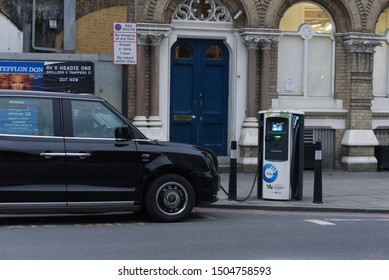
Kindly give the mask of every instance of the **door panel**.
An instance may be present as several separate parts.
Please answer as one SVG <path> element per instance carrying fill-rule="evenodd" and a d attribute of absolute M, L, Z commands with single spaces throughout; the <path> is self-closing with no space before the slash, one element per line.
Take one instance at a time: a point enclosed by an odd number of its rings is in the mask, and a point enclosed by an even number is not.
<path fill-rule="evenodd" d="M 76 139 L 66 138 L 66 150 L 68 155 L 74 154 L 76 155 L 67 157 L 68 190 L 68 200 L 69 204 L 76 202 L 111 201 L 131 201 L 136 200 L 134 196 L 137 171 L 135 161 L 136 148 L 133 141 L 129 141 L 124 145 L 122 144 L 118 146 L 115 140 L 82 139 Z"/>
<path fill-rule="evenodd" d="M 58 206 L 66 206 L 66 196 L 65 157 L 64 140 L 61 136 L 59 121 L 60 113 L 58 100 L 53 100 L 41 98 L 17 97 L 0 97 L 0 178 L 0 203 L 54 203 Z"/>
<path fill-rule="evenodd" d="M 214 40 L 202 40 L 180 39 L 172 46 L 172 69 L 171 92 L 171 116 L 170 140 L 180 142 L 195 144 L 209 147 L 218 155 L 224 155 L 227 153 L 228 83 L 228 79 L 229 59 L 228 52 L 222 41 Z"/>
<path fill-rule="evenodd" d="M 0 135 L 0 167 L 1 171 L 0 190 L 0 202 L 17 202 L 21 203 L 26 202 L 61 202 L 65 205 L 66 198 L 65 169 L 65 157 L 61 156 L 45 157 L 40 154 L 46 152 L 60 154 L 64 154 L 64 146 L 62 138 L 57 138 L 47 139 L 28 137 L 13 137 Z"/>
<path fill-rule="evenodd" d="M 226 67 L 222 65 L 218 65 L 212 61 L 205 64 L 204 87 L 204 91 L 205 93 L 203 97 L 204 109 L 202 113 L 203 117 L 203 121 L 201 123 L 200 131 L 203 140 L 202 143 L 220 154 L 226 150 L 227 142 L 227 95 L 226 97 L 227 87 L 224 78 L 226 74 Z"/>
<path fill-rule="evenodd" d="M 183 65 L 178 63 L 173 66 L 176 74 L 176 82 L 171 86 L 173 86 L 172 90 L 175 94 L 175 98 L 173 98 L 171 104 L 172 112 L 171 116 L 174 128 L 171 132 L 171 140 L 176 141 L 188 143 L 192 143 L 197 140 L 192 137 L 195 135 L 196 127 L 195 123 L 193 121 L 193 115 L 195 114 L 193 110 L 193 105 L 194 100 L 193 93 L 193 71 L 194 71 L 192 63 L 188 62 Z"/>
<path fill-rule="evenodd" d="M 134 201 L 137 181 L 137 167 L 138 159 L 136 153 L 136 143 L 132 140 L 118 142 L 114 136 L 114 128 L 122 125 L 123 121 L 120 117 L 113 113 L 104 103 L 91 101 L 76 101 L 64 101 L 65 121 L 66 136 L 65 139 L 65 145 L 67 156 L 67 175 L 68 199 L 69 205 L 80 203 L 84 203 L 98 201 Z"/>

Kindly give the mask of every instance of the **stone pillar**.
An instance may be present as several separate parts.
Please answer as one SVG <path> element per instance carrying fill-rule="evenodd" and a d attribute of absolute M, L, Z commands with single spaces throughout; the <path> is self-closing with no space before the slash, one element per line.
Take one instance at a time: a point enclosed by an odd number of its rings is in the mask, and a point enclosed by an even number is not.
<path fill-rule="evenodd" d="M 261 79 L 260 88 L 260 110 L 268 110 L 269 108 L 270 103 L 269 96 L 269 92 L 270 88 L 269 84 L 270 75 L 269 77 L 270 69 L 270 54 L 271 44 L 273 43 L 274 39 L 273 40 L 269 38 L 261 38 L 259 44 L 259 46 L 261 50 L 261 76 L 260 81 Z"/>
<path fill-rule="evenodd" d="M 135 125 L 149 138 L 161 140 L 165 140 L 162 129 L 162 123 L 159 114 L 159 101 L 160 87 L 159 82 L 160 76 L 159 72 L 160 62 L 160 45 L 162 40 L 167 37 L 171 29 L 170 25 L 165 25 L 161 24 L 159 25 L 142 23 L 138 23 L 137 26 L 139 36 L 138 53 L 137 84 L 142 83 L 139 88 L 142 92 L 138 92 L 138 86 L 137 87 L 137 116 L 134 120 Z M 147 88 L 142 88 L 142 85 L 146 86 L 145 81 L 146 69 L 149 69 L 150 77 L 150 83 L 148 88 L 150 93 L 148 118 L 146 117 L 145 106 L 144 107 L 145 100 L 144 96 Z M 146 66 L 145 55 L 145 46 L 150 44 L 150 64 Z M 138 115 L 138 106 L 139 108 L 139 112 L 143 115 Z M 140 72 L 138 78 L 138 67 Z M 139 96 L 139 103 L 138 100 L 138 94 Z"/>
<path fill-rule="evenodd" d="M 145 112 L 145 105 L 146 83 L 145 85 L 146 70 L 145 51 L 147 43 L 147 37 L 142 35 L 143 34 L 138 34 L 137 62 L 136 69 L 136 108 L 135 106 L 136 111 L 136 115 L 132 123 L 140 130 L 144 133 L 147 133 L 147 128 L 148 124 L 147 119 Z"/>
<path fill-rule="evenodd" d="M 374 49 L 381 44 L 373 34 L 349 33 L 344 36 L 343 40 L 343 44 L 346 50 L 348 70 L 347 77 L 350 91 L 348 97 L 345 101 L 348 110 L 348 114 L 346 122 L 346 129 L 342 139 L 341 144 L 346 147 L 346 154 L 342 158 L 342 168 L 351 171 L 376 171 L 377 167 L 377 161 L 374 155 L 374 147 L 378 145 L 378 141 L 372 129 L 372 117 L 371 104 L 373 96 L 373 63 Z"/>
<path fill-rule="evenodd" d="M 261 72 L 261 86 L 259 94 L 260 108 L 264 110 L 268 109 L 269 103 L 269 84 L 270 62 L 270 48 L 272 43 L 278 41 L 281 35 L 281 32 L 276 30 L 262 29 L 255 29 L 249 28 L 247 29 L 243 29 L 241 33 L 242 39 L 247 48 L 248 55 L 248 59 L 247 63 L 248 67 L 247 80 L 247 96 L 246 117 L 242 125 L 242 132 L 239 140 L 239 144 L 241 153 L 241 162 L 245 165 L 252 165 L 257 163 L 258 131 L 258 122 L 257 117 L 258 113 L 257 108 L 257 96 L 256 91 L 257 71 L 258 51 L 259 47 L 261 51 L 261 62 L 260 66 Z"/>
<path fill-rule="evenodd" d="M 257 161 L 256 157 L 258 142 L 258 125 L 256 107 L 256 84 L 257 62 L 257 53 L 259 37 L 253 34 L 249 34 L 243 33 L 242 36 L 244 42 L 247 48 L 248 55 L 247 62 L 247 94 L 246 117 L 242 125 L 242 132 L 238 143 L 240 148 L 241 160 L 243 167 L 253 165 L 255 165 Z"/>
<path fill-rule="evenodd" d="M 160 75 L 159 71 L 160 63 L 160 45 L 162 40 L 167 37 L 167 33 L 154 32 L 149 35 L 151 45 L 151 59 L 150 76 L 150 111 L 149 122 L 150 138 L 155 139 L 161 140 L 165 140 L 162 129 L 162 123 L 159 114 L 159 93 L 160 95 L 159 87 L 160 89 L 159 83 Z"/>
<path fill-rule="evenodd" d="M 248 64 L 247 77 L 247 97 L 246 116 L 246 120 L 256 118 L 257 113 L 256 110 L 256 83 L 257 61 L 257 39 L 253 39 L 255 40 L 246 41 L 247 50 L 248 54 L 248 59 L 247 66 Z"/>

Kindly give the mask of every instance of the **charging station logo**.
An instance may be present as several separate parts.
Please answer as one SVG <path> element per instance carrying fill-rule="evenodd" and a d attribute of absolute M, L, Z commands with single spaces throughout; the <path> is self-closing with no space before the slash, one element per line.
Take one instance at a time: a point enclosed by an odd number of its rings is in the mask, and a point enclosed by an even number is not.
<path fill-rule="evenodd" d="M 278 171 L 276 167 L 274 165 L 270 164 L 265 164 L 263 168 L 263 180 L 268 183 L 272 183 L 273 182 L 277 179 L 278 175 Z"/>

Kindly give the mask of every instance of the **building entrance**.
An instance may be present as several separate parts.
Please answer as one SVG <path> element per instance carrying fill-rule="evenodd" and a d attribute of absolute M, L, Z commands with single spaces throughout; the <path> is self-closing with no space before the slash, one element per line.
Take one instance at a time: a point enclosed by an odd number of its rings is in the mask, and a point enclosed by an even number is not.
<path fill-rule="evenodd" d="M 204 40 L 180 39 L 171 47 L 171 80 L 170 115 L 170 140 L 204 146 L 211 148 L 218 155 L 227 155 L 228 111 L 228 88 L 229 66 L 229 54 L 227 49 L 222 40 Z"/>

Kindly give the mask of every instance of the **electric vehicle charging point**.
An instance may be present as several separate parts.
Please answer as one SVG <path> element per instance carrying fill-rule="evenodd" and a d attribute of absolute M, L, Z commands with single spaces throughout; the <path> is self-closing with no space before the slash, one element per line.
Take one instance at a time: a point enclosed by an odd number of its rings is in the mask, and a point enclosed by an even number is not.
<path fill-rule="evenodd" d="M 258 140 L 258 183 L 257 194 L 258 198 L 274 200 L 288 200 L 292 199 L 301 200 L 303 195 L 303 179 L 304 157 L 304 113 L 297 111 L 283 111 L 269 110 L 269 111 L 259 111 Z"/>

